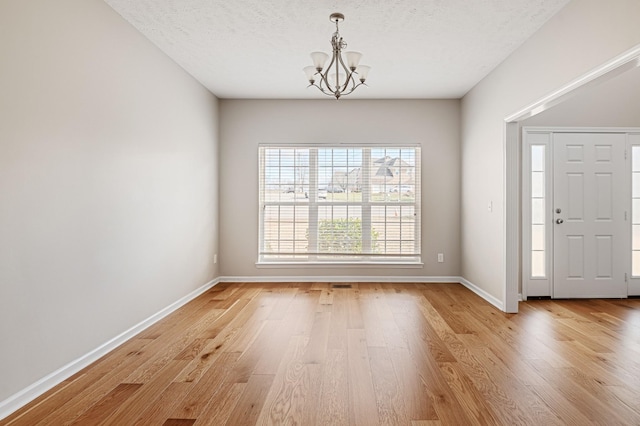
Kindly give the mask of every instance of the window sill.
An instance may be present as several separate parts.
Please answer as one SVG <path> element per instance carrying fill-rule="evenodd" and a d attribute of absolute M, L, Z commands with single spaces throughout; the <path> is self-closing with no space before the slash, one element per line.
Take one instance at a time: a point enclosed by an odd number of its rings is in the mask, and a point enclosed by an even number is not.
<path fill-rule="evenodd" d="M 411 262 L 369 262 L 365 261 L 359 262 L 316 262 L 302 261 L 298 262 L 294 261 L 282 261 L 280 262 L 256 262 L 255 264 L 257 268 L 273 269 L 296 268 L 365 268 L 369 269 L 374 268 L 399 269 L 421 269 L 425 265 L 421 261 Z"/>

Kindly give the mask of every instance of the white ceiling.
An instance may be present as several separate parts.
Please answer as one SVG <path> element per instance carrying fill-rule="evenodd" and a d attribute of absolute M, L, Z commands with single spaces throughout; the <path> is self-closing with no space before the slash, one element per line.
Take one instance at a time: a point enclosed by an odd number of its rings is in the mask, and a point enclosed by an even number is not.
<path fill-rule="evenodd" d="M 348 98 L 460 98 L 543 25 L 547 20 L 567 4 L 570 0 L 354 0 L 349 2 L 330 0 L 104 0 L 115 10 L 219 98 L 325 98 L 316 88 L 308 88 L 302 68 L 312 64 L 308 54 L 313 51 L 330 51 L 330 38 L 336 26 L 328 20 L 331 12 L 342 12 L 346 20 L 340 24 L 340 31 L 349 48 L 364 53 L 361 63 L 372 66 L 368 81 L 369 87 L 360 87 Z"/>

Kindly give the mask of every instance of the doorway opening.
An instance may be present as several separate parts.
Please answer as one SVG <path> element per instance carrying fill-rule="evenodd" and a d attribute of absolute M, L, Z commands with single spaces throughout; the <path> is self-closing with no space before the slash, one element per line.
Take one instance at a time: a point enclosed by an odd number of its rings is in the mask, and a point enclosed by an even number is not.
<path fill-rule="evenodd" d="M 505 242 L 504 246 L 505 286 L 503 305 L 505 312 L 518 313 L 518 302 L 520 297 L 521 257 L 520 214 L 520 160 L 519 127 L 521 122 L 563 102 L 575 94 L 581 93 L 594 86 L 617 76 L 640 65 L 640 44 L 616 57 L 599 67 L 569 83 L 561 87 L 557 90 L 505 118 L 504 138 L 505 164 L 504 176 L 505 180 Z"/>

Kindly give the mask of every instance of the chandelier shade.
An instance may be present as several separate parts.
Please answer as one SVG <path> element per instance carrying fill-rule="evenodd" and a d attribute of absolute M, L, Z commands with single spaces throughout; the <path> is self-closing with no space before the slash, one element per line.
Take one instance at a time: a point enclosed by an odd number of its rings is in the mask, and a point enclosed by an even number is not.
<path fill-rule="evenodd" d="M 347 63 L 349 68 L 351 71 L 355 71 L 357 67 L 362 56 L 362 54 L 358 52 L 355 52 L 351 51 L 349 52 L 345 52 L 345 55 L 347 59 Z"/>
<path fill-rule="evenodd" d="M 317 70 L 315 66 L 308 66 L 303 69 L 303 70 L 307 76 L 307 78 L 312 85 L 315 81 L 315 75 L 317 72 Z"/>
<path fill-rule="evenodd" d="M 312 52 L 310 56 L 311 56 L 314 66 L 316 70 L 321 71 L 324 67 L 324 65 L 329 57 L 329 55 L 323 52 Z"/>
<path fill-rule="evenodd" d="M 363 83 L 367 79 L 369 71 L 370 71 L 371 67 L 364 65 L 360 65 L 357 69 L 357 73 L 359 76 L 360 81 Z"/>
<path fill-rule="evenodd" d="M 336 29 L 331 38 L 332 52 L 331 56 L 323 52 L 311 52 L 311 57 L 313 65 L 303 68 L 309 82 L 309 86 L 313 86 L 319 89 L 322 93 L 339 99 L 341 96 L 350 94 L 358 87 L 365 84 L 370 68 L 369 66 L 359 64 L 363 54 L 354 51 L 344 52 L 344 59 L 342 50 L 348 46 L 340 35 L 338 26 L 339 22 L 344 21 L 344 15 L 337 13 L 330 14 L 330 20 L 336 24 Z M 330 58 L 329 64 L 325 67 L 325 65 Z"/>

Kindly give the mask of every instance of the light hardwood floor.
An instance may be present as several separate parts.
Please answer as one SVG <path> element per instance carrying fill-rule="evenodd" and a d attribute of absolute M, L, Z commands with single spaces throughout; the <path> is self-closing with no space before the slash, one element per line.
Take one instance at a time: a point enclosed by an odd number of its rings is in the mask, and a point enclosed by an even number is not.
<path fill-rule="evenodd" d="M 475 424 L 526 425 L 640 425 L 640 300 L 532 301 L 520 304 L 520 314 L 505 315 L 459 284 L 353 284 L 349 290 L 326 283 L 302 284 L 241 284 L 220 284 L 4 420 L 1 425 L 256 425 L 471 425 Z"/>

